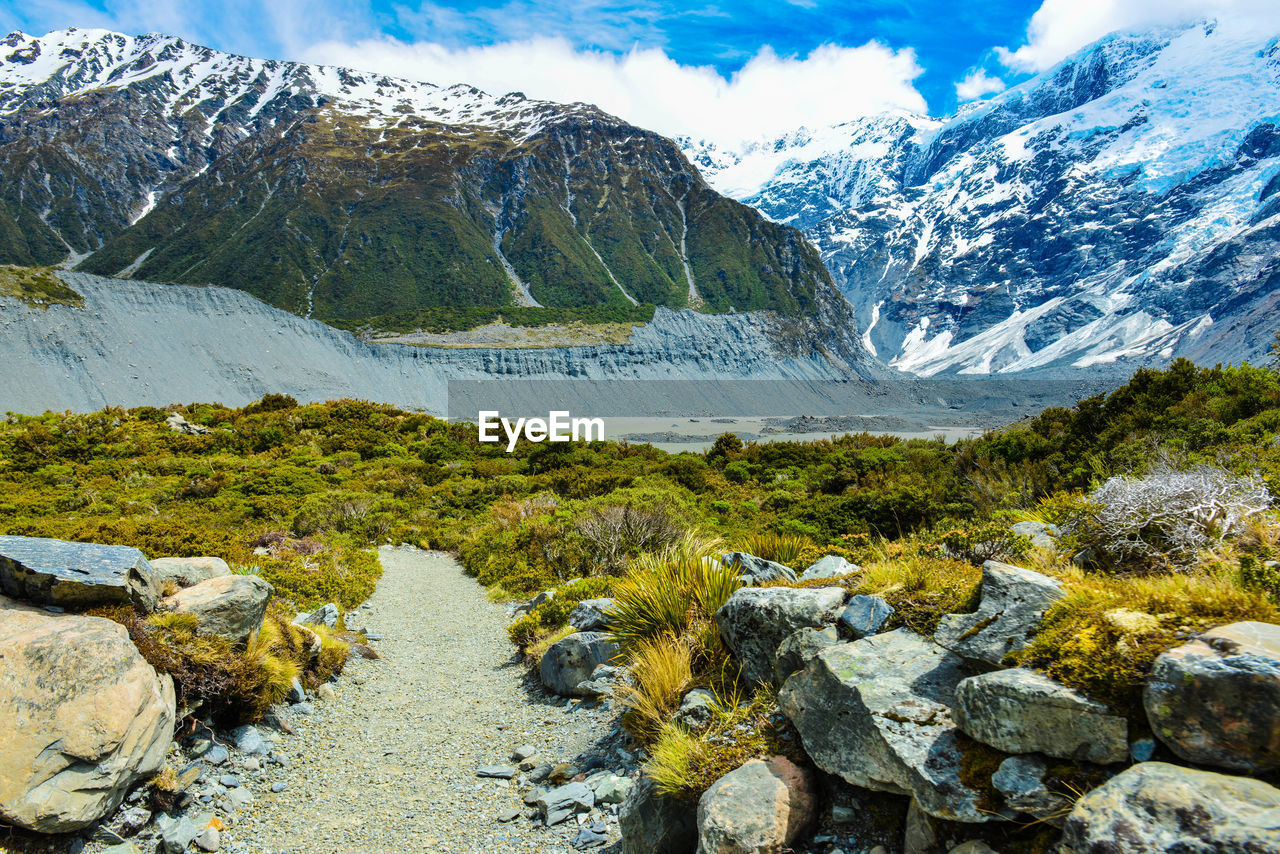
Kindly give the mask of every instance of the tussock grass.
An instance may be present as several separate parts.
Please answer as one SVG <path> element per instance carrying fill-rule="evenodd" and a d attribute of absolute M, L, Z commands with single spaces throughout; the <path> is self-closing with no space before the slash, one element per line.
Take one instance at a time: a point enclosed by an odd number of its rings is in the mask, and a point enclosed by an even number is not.
<path fill-rule="evenodd" d="M 718 559 L 711 557 L 707 544 L 691 544 L 691 547 L 660 557 L 643 557 L 635 562 L 630 573 L 618 581 L 614 591 L 615 605 L 612 614 L 612 634 L 624 651 L 630 651 L 644 641 L 666 635 L 678 637 L 700 622 L 711 618 L 715 613 L 741 585 L 734 569 L 723 566 Z"/>
<path fill-rule="evenodd" d="M 799 535 L 791 535 L 768 532 L 759 532 L 747 536 L 742 542 L 741 550 L 758 557 L 798 569 L 804 569 L 795 565 L 805 551 L 813 545 L 809 538 Z"/>
<path fill-rule="evenodd" d="M 629 660 L 634 684 L 621 684 L 615 688 L 615 695 L 626 709 L 623 724 L 643 742 L 651 742 L 678 707 L 682 697 L 693 685 L 693 651 L 689 643 L 670 635 L 664 635 L 640 641 L 631 650 Z"/>

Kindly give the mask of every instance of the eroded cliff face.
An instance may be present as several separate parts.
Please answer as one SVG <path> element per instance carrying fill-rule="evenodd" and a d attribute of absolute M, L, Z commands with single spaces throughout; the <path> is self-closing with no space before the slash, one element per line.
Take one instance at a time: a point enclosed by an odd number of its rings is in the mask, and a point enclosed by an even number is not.
<path fill-rule="evenodd" d="M 523 379 L 532 380 L 752 380 L 842 381 L 879 377 L 881 371 L 844 360 L 831 348 L 797 336 L 790 322 L 764 312 L 716 316 L 660 308 L 652 322 L 636 329 L 628 343 L 551 349 L 439 349 L 361 342 L 352 335 L 274 308 L 242 292 L 218 287 L 195 287 L 109 279 L 78 273 L 60 274 L 84 299 L 83 306 L 37 307 L 0 297 L 0 410 L 30 413 L 53 409 L 92 410 L 108 405 L 162 405 L 173 402 L 215 401 L 238 406 L 270 392 L 287 393 L 303 401 L 356 397 L 445 414 L 449 380 Z"/>

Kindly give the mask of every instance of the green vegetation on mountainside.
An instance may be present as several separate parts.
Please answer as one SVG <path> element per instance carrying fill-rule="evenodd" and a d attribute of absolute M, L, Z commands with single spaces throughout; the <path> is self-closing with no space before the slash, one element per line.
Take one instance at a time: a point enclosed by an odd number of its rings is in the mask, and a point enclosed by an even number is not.
<path fill-rule="evenodd" d="M 0 295 L 16 298 L 30 305 L 47 307 L 52 304 L 57 304 L 78 306 L 83 304 L 83 297 L 64 284 L 58 277 L 54 269 L 50 267 L 22 267 L 6 265 L 0 265 Z"/>

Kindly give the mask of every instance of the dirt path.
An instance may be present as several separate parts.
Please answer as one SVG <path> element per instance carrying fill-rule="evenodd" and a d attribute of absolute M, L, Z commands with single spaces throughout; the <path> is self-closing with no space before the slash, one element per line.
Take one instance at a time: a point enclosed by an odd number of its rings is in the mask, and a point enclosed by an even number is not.
<path fill-rule="evenodd" d="M 547 696 L 529 682 L 506 637 L 507 607 L 488 601 L 482 588 L 448 555 L 387 546 L 379 551 L 385 571 L 376 592 L 351 623 L 380 637 L 380 661 L 353 660 L 337 686 L 337 699 L 316 705 L 316 715 L 300 719 L 296 734 L 281 736 L 277 749 L 288 757 L 288 769 L 272 773 L 270 783 L 284 782 L 284 791 L 273 794 L 266 783 L 254 790 L 255 804 L 241 811 L 223 836 L 223 851 L 349 854 L 353 852 L 455 852 L 459 854 L 573 851 L 568 842 L 579 830 L 573 821 L 545 830 L 523 815 L 506 824 L 496 820 L 503 811 L 518 807 L 527 814 L 515 781 L 477 779 L 477 768 L 508 763 L 512 749 L 527 742 L 551 762 L 595 757 L 604 767 L 617 771 L 627 757 L 596 744 L 612 728 L 612 712 L 605 706 L 586 707 Z M 616 821 L 607 816 L 610 842 L 617 839 Z"/>

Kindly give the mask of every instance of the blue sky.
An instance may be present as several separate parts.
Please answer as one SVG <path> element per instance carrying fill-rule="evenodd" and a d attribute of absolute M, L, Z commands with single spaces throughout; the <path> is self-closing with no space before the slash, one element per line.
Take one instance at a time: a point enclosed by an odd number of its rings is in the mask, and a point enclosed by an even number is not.
<path fill-rule="evenodd" d="M 1137 30 L 1259 10 L 1274 18 L 1280 0 L 747 0 L 683 3 L 676 0 L 483 0 L 479 2 L 422 2 L 418 0 L 47 0 L 0 0 L 0 27 L 36 34 L 71 26 L 102 27 L 130 33 L 162 32 L 227 51 L 261 57 L 342 65 L 440 84 L 469 83 L 491 92 L 524 91 L 529 97 L 594 103 L 637 124 L 671 135 L 707 139 L 725 146 L 742 146 L 802 127 L 818 128 L 885 111 L 946 116 L 962 102 L 998 93 L 1114 30 Z"/>

